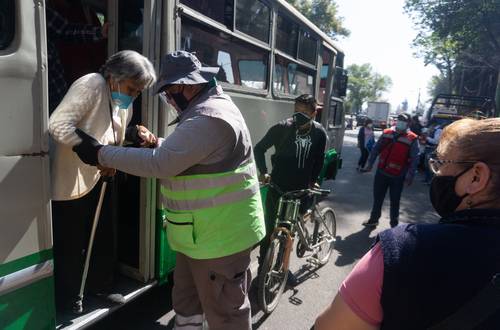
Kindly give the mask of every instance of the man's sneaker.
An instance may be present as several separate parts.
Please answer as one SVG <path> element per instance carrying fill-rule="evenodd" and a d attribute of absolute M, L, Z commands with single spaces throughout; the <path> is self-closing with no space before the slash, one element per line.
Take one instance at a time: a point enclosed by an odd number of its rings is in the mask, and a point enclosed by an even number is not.
<path fill-rule="evenodd" d="M 369 220 L 366 221 L 362 223 L 364 225 L 362 226 L 371 227 L 375 227 L 379 224 L 378 221 L 373 221 L 369 219 Z"/>

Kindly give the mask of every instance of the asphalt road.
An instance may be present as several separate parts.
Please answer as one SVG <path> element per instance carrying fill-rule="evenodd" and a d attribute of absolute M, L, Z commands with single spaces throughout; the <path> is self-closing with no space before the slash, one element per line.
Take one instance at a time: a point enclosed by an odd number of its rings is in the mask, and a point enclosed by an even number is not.
<path fill-rule="evenodd" d="M 285 291 L 277 308 L 271 315 L 267 316 L 257 309 L 255 291 L 251 292 L 253 328 L 261 330 L 270 329 L 282 330 L 309 329 L 317 316 L 333 299 L 342 281 L 356 263 L 370 247 L 379 231 L 389 228 L 388 210 L 389 206 L 387 196 L 379 226 L 373 230 L 364 227 L 360 224 L 367 219 L 371 208 L 372 196 L 373 173 L 357 173 L 355 169 L 360 152 L 356 147 L 356 130 L 346 131 L 343 151 L 342 149 L 343 166 L 335 181 L 325 183 L 323 187 L 332 189 L 333 193 L 323 202 L 334 208 L 337 218 L 337 238 L 334 251 L 328 264 L 319 269 L 309 267 L 304 259 L 298 259 L 293 251 L 291 269 L 298 278 L 299 284 L 292 289 Z M 89 329 L 95 330 L 106 329 L 134 330 L 139 329 L 172 329 L 174 316 L 170 300 L 171 284 L 154 289 L 100 322 Z M 417 176 L 412 186 L 404 188 L 401 204 L 400 222 L 437 222 L 438 218 L 429 202 L 428 193 L 429 187 L 421 183 L 422 176 Z M 256 266 L 254 254 L 253 271 Z"/>

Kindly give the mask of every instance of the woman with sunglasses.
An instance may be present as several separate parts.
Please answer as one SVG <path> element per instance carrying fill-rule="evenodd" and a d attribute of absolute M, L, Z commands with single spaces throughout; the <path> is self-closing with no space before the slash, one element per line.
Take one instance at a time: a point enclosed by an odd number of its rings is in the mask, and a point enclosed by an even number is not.
<path fill-rule="evenodd" d="M 333 302 L 316 320 L 315 329 L 348 329 L 352 330 L 385 329 L 426 329 L 440 325 L 439 329 L 498 329 L 500 322 L 500 311 L 498 299 L 500 272 L 500 151 L 500 118 L 480 120 L 465 119 L 455 122 L 444 129 L 436 154 L 428 163 L 435 174 L 431 184 L 430 199 L 437 212 L 442 218 L 438 224 L 406 224 L 380 233 L 374 246 L 358 263 L 342 284 Z"/>

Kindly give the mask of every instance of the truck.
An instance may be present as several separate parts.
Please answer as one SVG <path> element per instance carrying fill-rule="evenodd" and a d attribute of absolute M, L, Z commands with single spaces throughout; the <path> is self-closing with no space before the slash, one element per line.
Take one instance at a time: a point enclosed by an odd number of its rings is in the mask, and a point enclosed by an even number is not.
<path fill-rule="evenodd" d="M 368 102 L 367 113 L 367 117 L 373 120 L 373 127 L 376 128 L 384 129 L 388 127 L 388 118 L 390 110 L 390 104 L 387 102 Z"/>

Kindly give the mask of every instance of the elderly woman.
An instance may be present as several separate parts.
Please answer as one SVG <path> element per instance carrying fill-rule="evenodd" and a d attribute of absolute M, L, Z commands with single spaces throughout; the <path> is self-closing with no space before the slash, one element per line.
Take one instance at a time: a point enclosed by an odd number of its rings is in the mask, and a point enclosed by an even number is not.
<path fill-rule="evenodd" d="M 498 304 L 499 280 L 495 289 L 492 280 L 500 271 L 500 154 L 500 118 L 478 121 L 465 118 L 446 127 L 437 149 L 437 155 L 429 161 L 431 168 L 436 175 L 432 181 L 430 192 L 431 203 L 442 218 L 438 224 L 407 224 L 382 232 L 373 248 L 361 259 L 341 286 L 333 302 L 316 320 L 315 330 L 330 329 L 426 329 L 439 325 L 441 329 L 499 329 L 500 311 Z M 459 311 L 464 306 L 475 307 Z"/>
<path fill-rule="evenodd" d="M 52 198 L 56 292 L 57 301 L 60 308 L 69 307 L 78 294 L 85 257 L 86 250 L 103 176 L 112 176 L 116 170 L 107 168 L 98 168 L 84 164 L 71 148 L 80 143 L 80 139 L 74 131 L 78 128 L 93 136 L 101 143 L 119 145 L 126 139 L 147 146 L 156 144 L 156 137 L 144 127 L 139 125 L 127 128 L 132 116 L 133 101 L 144 89 L 152 86 L 156 80 L 154 68 L 148 59 L 137 52 L 126 50 L 114 54 L 105 62 L 100 73 L 87 74 L 74 82 L 63 99 L 50 118 L 49 129 L 52 138 L 51 158 Z M 105 197 L 97 230 L 88 278 L 87 286 L 91 292 L 108 292 L 112 291 L 113 276 L 116 259 L 116 217 L 112 217 L 111 198 L 113 189 L 112 184 Z"/>

